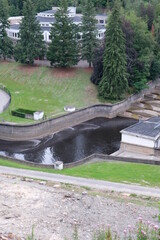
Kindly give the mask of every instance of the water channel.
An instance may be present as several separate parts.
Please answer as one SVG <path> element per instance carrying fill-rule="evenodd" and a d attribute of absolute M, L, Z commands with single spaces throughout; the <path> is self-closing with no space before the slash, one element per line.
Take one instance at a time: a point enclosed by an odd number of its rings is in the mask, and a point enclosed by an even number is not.
<path fill-rule="evenodd" d="M 68 163 L 77 161 L 81 159 L 94 153 L 110 154 L 118 150 L 120 146 L 120 142 L 121 136 L 120 131 L 125 128 L 137 122 L 134 119 L 122 118 L 119 117 L 111 119 L 101 118 L 97 118 L 83 123 L 74 127 L 67 128 L 66 130 L 53 134 L 42 139 L 17 142 L 19 141 L 12 142 L 0 140 L 0 155 L 10 157 L 21 160 L 25 160 L 33 162 L 47 164 L 51 164 L 57 160 L 63 161 L 64 163 Z"/>

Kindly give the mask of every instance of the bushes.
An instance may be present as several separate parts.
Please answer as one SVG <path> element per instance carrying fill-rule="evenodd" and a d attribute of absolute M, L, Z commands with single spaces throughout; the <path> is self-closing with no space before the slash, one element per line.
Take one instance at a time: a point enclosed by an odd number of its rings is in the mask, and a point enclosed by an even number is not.
<path fill-rule="evenodd" d="M 109 227 L 105 230 L 100 230 L 95 233 L 92 239 L 95 240 L 159 240 L 160 238 L 160 230 L 159 226 L 152 223 L 150 221 L 146 222 L 143 221 L 142 217 L 139 217 L 135 228 L 133 228 L 129 225 L 124 229 L 123 234 L 120 235 L 122 236 L 119 236 L 111 231 L 111 228 Z M 79 239 L 77 234 L 76 234 L 77 238 L 75 239 L 78 240 Z M 77 233 L 77 229 L 76 232 Z"/>

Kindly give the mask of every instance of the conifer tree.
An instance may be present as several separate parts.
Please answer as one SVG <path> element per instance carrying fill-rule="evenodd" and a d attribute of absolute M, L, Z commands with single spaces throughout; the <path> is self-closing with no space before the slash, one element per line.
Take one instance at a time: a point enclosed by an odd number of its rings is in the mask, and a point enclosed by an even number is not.
<path fill-rule="evenodd" d="M 122 95 L 124 94 L 128 86 L 126 68 L 126 62 L 125 43 L 125 39 L 122 30 L 122 25 L 120 13 L 120 7 L 119 0 L 116 0 L 107 26 L 106 37 L 106 45 L 103 60 L 103 75 L 99 85 L 99 95 L 103 97 L 105 99 L 121 99 Z"/>
<path fill-rule="evenodd" d="M 78 64 L 78 54 L 77 33 L 77 28 L 75 24 L 73 24 L 72 20 L 68 15 L 68 8 L 67 1 L 65 0 L 61 0 L 60 3 L 59 8 L 56 13 L 55 16 L 55 20 L 56 20 L 52 27 L 51 32 L 51 39 L 52 41 L 49 47 L 47 55 L 48 60 L 51 61 L 51 65 L 59 66 L 63 67 L 67 67 Z"/>
<path fill-rule="evenodd" d="M 87 61 L 88 62 L 90 67 L 93 60 L 94 51 L 97 45 L 96 33 L 97 35 L 96 26 L 95 11 L 94 6 L 92 0 L 85 0 L 85 2 L 83 10 L 82 25 L 82 52 L 82 59 Z"/>
<path fill-rule="evenodd" d="M 16 47 L 15 48 L 15 52 L 14 56 L 16 61 L 23 63 L 33 64 L 36 57 L 41 57 L 43 56 L 45 51 L 45 47 L 43 39 L 43 37 L 39 23 L 36 18 L 34 8 L 32 3 L 31 0 L 27 0 L 24 4 L 23 10 L 23 14 L 24 16 L 20 25 L 20 29 L 19 36 L 20 34 L 20 39 L 17 43 Z"/>
<path fill-rule="evenodd" d="M 0 3 L 0 57 L 3 57 L 4 61 L 8 56 L 8 58 L 12 58 L 11 57 L 13 53 L 13 46 L 12 42 L 8 36 L 7 35 L 6 29 L 9 28 L 8 13 L 8 1 L 6 0 L 1 0 Z"/>

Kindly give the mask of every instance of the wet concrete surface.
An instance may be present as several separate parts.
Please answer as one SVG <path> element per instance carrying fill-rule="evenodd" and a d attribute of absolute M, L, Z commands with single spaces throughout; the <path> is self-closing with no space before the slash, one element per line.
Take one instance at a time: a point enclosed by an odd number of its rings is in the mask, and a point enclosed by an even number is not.
<path fill-rule="evenodd" d="M 75 162 L 94 153 L 110 154 L 118 150 L 120 146 L 121 135 L 120 132 L 123 129 L 137 122 L 137 120 L 126 118 L 122 118 L 118 117 L 113 119 L 99 118 L 94 119 L 83 123 L 74 127 L 71 127 L 65 130 L 46 137 L 42 139 L 32 140 L 28 141 L 12 142 L 0 140 L 0 155 L 33 162 L 47 164 L 51 164 L 55 161 L 59 160 L 65 163 Z"/>

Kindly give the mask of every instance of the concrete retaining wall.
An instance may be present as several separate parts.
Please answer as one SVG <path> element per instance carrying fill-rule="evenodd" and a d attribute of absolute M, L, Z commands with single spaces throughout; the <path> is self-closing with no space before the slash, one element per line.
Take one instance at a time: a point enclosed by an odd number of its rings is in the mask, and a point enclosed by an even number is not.
<path fill-rule="evenodd" d="M 101 154 L 94 154 L 76 162 L 64 164 L 64 168 L 70 168 L 78 166 L 84 164 L 100 162 L 123 162 L 136 163 L 147 164 L 156 165 L 160 165 L 160 161 L 156 160 L 149 160 L 138 158 L 132 158 L 113 156 Z M 28 166 L 42 168 L 54 169 L 54 165 L 47 165 L 35 163 L 27 161 L 18 160 L 10 157 L 0 157 L 3 158 L 5 162 L 5 160 L 11 160 L 14 162 L 22 164 Z"/>
<path fill-rule="evenodd" d="M 116 104 L 110 105 L 101 104 L 92 106 L 82 109 L 76 111 L 72 113 L 66 114 L 60 117 L 43 121 L 38 123 L 33 124 L 23 125 L 3 123 L 0 124 L 0 139 L 3 139 L 12 141 L 25 140 L 41 138 L 51 134 L 55 132 L 60 131 L 68 127 L 77 125 L 81 123 L 89 120 L 94 118 L 101 117 L 112 118 L 125 111 L 130 108 L 131 104 L 138 100 L 143 98 L 145 93 L 146 94 L 151 93 L 155 87 L 156 85 L 160 85 L 160 78 L 158 81 L 152 82 L 148 84 L 148 89 L 146 89 L 137 94 L 131 96 L 126 100 L 123 101 Z"/>
<path fill-rule="evenodd" d="M 0 86 L 1 96 L 1 102 L 0 113 L 4 112 L 8 107 L 10 105 L 11 99 L 11 95 L 8 89 L 2 86 Z"/>

